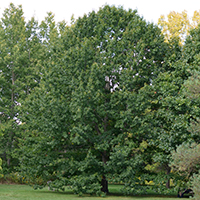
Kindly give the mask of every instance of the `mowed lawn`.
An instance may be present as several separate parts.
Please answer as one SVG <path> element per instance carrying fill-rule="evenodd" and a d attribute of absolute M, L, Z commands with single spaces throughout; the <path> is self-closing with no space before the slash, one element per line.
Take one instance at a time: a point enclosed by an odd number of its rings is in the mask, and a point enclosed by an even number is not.
<path fill-rule="evenodd" d="M 87 200 L 99 200 L 103 199 L 114 200 L 162 200 L 174 200 L 178 199 L 174 196 L 171 197 L 169 196 L 163 197 L 165 196 L 157 196 L 153 195 L 145 196 L 121 196 L 119 192 L 119 190 L 120 186 L 112 185 L 108 186 L 111 194 L 106 196 L 106 197 L 87 196 L 79 197 L 78 195 L 74 195 L 69 189 L 65 192 L 54 192 L 50 191 L 49 192 L 47 188 L 40 190 L 34 190 L 30 187 L 25 185 L 6 185 L 0 184 L 0 200 L 82 200 L 80 199 Z"/>

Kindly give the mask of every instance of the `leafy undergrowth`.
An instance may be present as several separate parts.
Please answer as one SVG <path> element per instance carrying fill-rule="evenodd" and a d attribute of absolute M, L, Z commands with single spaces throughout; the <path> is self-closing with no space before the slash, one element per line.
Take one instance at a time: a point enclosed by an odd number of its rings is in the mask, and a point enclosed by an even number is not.
<path fill-rule="evenodd" d="M 122 196 L 122 193 L 119 191 L 122 186 L 118 185 L 111 185 L 109 186 L 110 194 L 105 197 L 100 197 L 84 195 L 83 197 L 77 197 L 79 196 L 73 194 L 70 190 L 65 189 L 67 190 L 64 192 L 58 192 L 48 191 L 48 187 L 41 190 L 34 190 L 30 187 L 25 185 L 10 185 L 0 184 L 0 200 L 79 200 L 82 198 L 85 200 L 91 200 L 95 199 L 97 200 L 101 199 L 118 200 L 131 200 L 129 199 L 138 200 L 173 200 L 177 199 L 176 196 L 165 196 L 153 194 L 136 196 Z"/>

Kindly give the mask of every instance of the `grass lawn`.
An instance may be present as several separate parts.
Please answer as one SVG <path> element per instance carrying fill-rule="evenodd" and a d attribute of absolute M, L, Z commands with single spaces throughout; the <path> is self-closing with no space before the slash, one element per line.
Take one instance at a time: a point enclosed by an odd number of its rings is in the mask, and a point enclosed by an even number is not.
<path fill-rule="evenodd" d="M 25 185 L 6 185 L 0 184 L 0 200 L 79 200 L 83 199 L 84 200 L 99 200 L 103 199 L 114 200 L 177 200 L 177 198 L 175 197 L 153 196 L 125 196 L 121 196 L 118 191 L 120 186 L 112 185 L 110 185 L 109 190 L 111 194 L 105 197 L 88 196 L 78 197 L 78 195 L 74 195 L 69 189 L 65 192 L 54 192 L 48 191 L 48 189 L 47 188 L 40 190 L 34 190 L 30 187 Z"/>

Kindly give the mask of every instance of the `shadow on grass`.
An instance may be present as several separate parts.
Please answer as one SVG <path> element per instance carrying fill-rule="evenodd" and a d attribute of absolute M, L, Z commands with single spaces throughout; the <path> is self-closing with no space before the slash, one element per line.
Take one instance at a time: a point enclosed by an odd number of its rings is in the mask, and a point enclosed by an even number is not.
<path fill-rule="evenodd" d="M 132 194 L 126 195 L 121 192 L 117 191 L 118 192 L 110 192 L 105 196 L 110 197 L 134 197 L 141 198 L 141 199 L 150 197 L 151 198 L 177 198 L 177 196 L 175 195 L 169 195 L 165 194 L 167 195 L 155 194 L 140 194 L 142 195 L 136 194 L 137 195 Z M 49 194 L 53 193 L 51 194 L 64 195 L 75 195 L 79 196 L 78 195 L 73 193 L 74 192 L 70 190 L 64 191 L 56 191 L 42 190 L 38 190 L 37 192 L 45 194 Z M 94 195 L 85 194 L 81 196 L 84 197 L 96 197 L 95 193 Z M 183 197 L 186 198 L 190 198 L 188 197 Z"/>
<path fill-rule="evenodd" d="M 133 195 L 135 194 L 125 195 L 122 193 L 110 193 L 106 195 L 109 196 L 113 196 L 114 197 L 115 196 L 120 197 L 118 196 L 124 197 L 122 196 L 132 197 L 145 198 L 150 197 L 154 197 L 157 198 L 155 197 L 166 198 L 175 198 L 178 196 L 174 195 L 167 195 L 153 194 L 140 194 L 142 195 L 137 194 Z"/>
<path fill-rule="evenodd" d="M 110 192 L 105 196 L 110 197 L 136 197 L 140 199 L 147 198 L 169 198 L 178 198 L 176 194 L 159 194 L 148 192 L 150 193 L 144 194 L 132 194 L 126 195 L 122 192 L 119 189 L 123 187 L 120 185 L 111 185 L 109 189 Z M 46 187 L 45 189 L 39 190 L 37 190 L 38 193 L 45 194 L 54 194 L 62 196 L 63 195 L 78 195 L 73 193 L 73 191 L 67 188 L 65 191 L 49 191 Z M 94 195 L 85 194 L 81 196 L 84 197 L 96 197 L 95 193 Z M 182 198 L 189 198 L 189 196 L 185 196 Z"/>
<path fill-rule="evenodd" d="M 140 199 L 153 198 L 164 198 L 162 199 L 167 198 L 171 198 L 173 199 L 178 197 L 175 195 L 162 195 L 150 194 L 136 195 L 130 194 L 132 195 L 125 195 L 122 193 L 109 193 L 105 196 L 108 197 L 136 197 Z M 64 192 L 47 191 L 38 191 L 39 193 L 48 194 L 52 193 L 58 195 L 77 195 L 75 194 L 74 193 L 70 191 Z M 85 194 L 80 197 L 96 197 L 96 195 L 90 195 Z M 184 196 L 186 197 L 182 197 L 185 198 L 189 198 L 189 196 Z"/>

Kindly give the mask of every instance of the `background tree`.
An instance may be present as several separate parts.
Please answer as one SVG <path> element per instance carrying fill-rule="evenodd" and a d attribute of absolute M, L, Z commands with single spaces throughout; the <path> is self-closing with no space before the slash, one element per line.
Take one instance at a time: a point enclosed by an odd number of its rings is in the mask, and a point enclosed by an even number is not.
<path fill-rule="evenodd" d="M 71 158 L 76 150 L 69 140 L 70 134 L 71 121 L 69 111 L 69 104 L 71 99 L 70 95 L 71 93 L 69 85 L 71 78 L 70 71 L 67 69 L 65 61 L 66 52 L 65 52 L 63 39 L 67 28 L 65 22 L 55 23 L 53 14 L 48 12 L 48 15 L 40 26 L 40 35 L 43 41 L 45 59 L 43 63 L 43 67 L 39 86 L 34 88 L 33 93 L 28 96 L 23 102 L 19 113 L 19 117 L 22 122 L 20 128 L 22 135 L 20 142 L 20 148 L 18 153 L 20 156 L 20 167 L 19 169 L 27 182 L 31 185 L 35 185 L 35 188 L 41 187 L 47 184 L 48 181 L 51 181 L 49 186 L 62 189 L 67 183 L 62 180 L 63 176 L 69 171 L 73 174 L 76 166 L 71 165 L 68 158 Z M 69 151 L 69 154 L 65 154 Z"/>
<path fill-rule="evenodd" d="M 185 43 L 183 47 L 182 54 L 177 61 L 172 63 L 168 61 L 168 71 L 159 75 L 158 78 L 152 86 L 154 87 L 147 86 L 153 94 L 155 91 L 155 95 L 152 100 L 152 108 L 156 108 L 154 112 L 149 112 L 154 117 L 150 120 L 155 124 L 152 126 L 154 130 L 152 132 L 156 134 L 155 139 L 149 142 L 152 143 L 157 144 L 161 151 L 157 155 L 155 152 L 154 156 L 162 160 L 162 154 L 166 164 L 168 162 L 168 167 L 171 160 L 170 155 L 172 151 L 176 150 L 177 146 L 185 142 L 199 142 L 199 133 L 191 130 L 195 127 L 192 125 L 198 121 L 199 110 L 198 109 L 199 102 L 193 98 L 192 101 L 187 97 L 192 95 L 192 91 L 195 91 L 198 87 L 198 78 L 195 78 L 195 81 L 191 81 L 198 75 L 195 75 L 194 70 L 197 70 L 199 65 L 198 57 L 199 51 L 198 45 L 199 39 L 198 35 L 199 27 L 195 29 L 190 31 L 190 34 L 187 38 Z M 191 88 L 186 92 L 184 88 Z M 184 84 L 186 80 L 188 80 L 186 84 Z M 148 94 L 148 89 L 145 93 Z M 154 100 L 156 96 L 157 100 Z M 157 143 L 156 139 L 158 139 Z"/>
<path fill-rule="evenodd" d="M 196 35 L 199 29 L 195 29 L 187 39 L 182 52 L 181 51 L 177 44 L 177 40 L 171 40 L 169 44 L 172 54 L 167 56 L 165 62 L 165 68 L 157 77 L 153 79 L 151 84 L 144 87 L 140 89 L 138 94 L 132 97 L 128 103 L 131 109 L 126 112 L 123 117 L 127 122 L 127 124 L 131 124 L 131 121 L 134 122 L 134 117 L 131 112 L 137 113 L 134 132 L 135 131 L 139 138 L 140 134 L 146 143 L 146 147 L 139 160 L 140 162 L 144 156 L 147 162 L 145 167 L 142 168 L 150 171 L 148 172 L 144 170 L 140 177 L 143 182 L 149 177 L 159 184 L 163 184 L 164 181 L 167 181 L 167 187 L 169 187 L 169 178 L 173 175 L 169 173 L 171 170 L 169 165 L 171 157 L 171 151 L 175 150 L 177 146 L 187 141 L 189 142 L 194 137 L 198 138 L 198 136 L 190 135 L 188 128 L 191 117 L 191 102 L 184 94 L 184 86 L 183 88 L 184 81 L 188 79 L 191 75 L 190 71 L 198 68 L 198 48 L 193 47 L 198 43 L 199 39 Z M 155 169 L 160 172 L 162 172 L 158 180 L 158 173 L 153 179 L 152 172 L 156 171 Z M 121 153 L 120 149 L 125 148 L 123 143 L 118 149 L 118 153 Z M 130 186 L 131 190 L 135 185 L 134 181 Z M 150 157 L 145 157 L 145 153 L 151 155 Z M 126 132 L 131 133 L 131 128 Z M 191 83 L 191 88 L 193 87 L 193 83 Z M 128 161 L 131 158 L 126 157 Z M 167 176 L 163 174 L 164 171 L 167 175 Z"/>
<path fill-rule="evenodd" d="M 199 44 L 198 46 L 200 40 L 199 35 L 199 26 L 191 31 L 190 34 L 187 38 L 183 50 L 183 54 L 182 59 L 183 64 L 186 68 L 189 75 L 189 78 L 184 82 L 183 89 L 183 93 L 185 97 L 189 103 L 188 104 L 190 108 L 188 111 L 189 116 L 188 121 L 189 125 L 187 129 L 188 131 L 189 140 L 178 147 L 177 150 L 172 152 L 172 160 L 171 165 L 179 174 L 184 175 L 186 184 L 191 180 L 188 178 L 192 177 L 192 186 L 194 190 L 197 200 L 199 196 L 199 191 L 198 187 L 199 177 L 198 171 L 199 167 L 199 155 L 198 151 L 199 145 L 199 112 L 200 114 L 199 105 L 199 96 L 200 84 L 199 75 L 200 75 L 198 71 L 199 67 Z M 196 175 L 193 174 L 196 173 Z"/>
<path fill-rule="evenodd" d="M 165 41 L 168 42 L 173 38 L 178 38 L 179 40 L 179 45 L 181 45 L 182 46 L 184 42 L 187 35 L 189 35 L 189 31 L 194 28 L 197 27 L 200 22 L 200 12 L 196 11 L 194 13 L 192 18 L 189 17 L 187 13 L 188 12 L 184 10 L 182 13 L 174 12 L 176 11 L 171 11 L 167 16 L 167 21 L 164 16 L 162 14 L 158 21 L 158 25 L 160 25 L 162 29 L 162 32 L 165 36 Z"/>
<path fill-rule="evenodd" d="M 1 85 L 0 94 L 0 108 L 1 122 L 0 132 L 4 135 L 0 139 L 0 148 L 1 156 L 3 160 L 4 170 L 9 167 L 16 165 L 13 158 L 13 150 L 17 147 L 18 141 L 18 125 L 20 122 L 18 119 L 18 108 L 20 104 L 19 99 L 20 98 L 24 99 L 26 95 L 30 93 L 32 89 L 39 83 L 40 79 L 40 75 L 38 71 L 41 50 L 40 46 L 40 42 L 37 36 L 37 24 L 34 19 L 33 19 L 26 24 L 24 20 L 22 6 L 16 7 L 11 3 L 9 7 L 5 11 L 1 20 L 0 27 L 0 36 L 1 40 L 0 51 L 1 56 L 0 63 L 0 81 Z"/>

